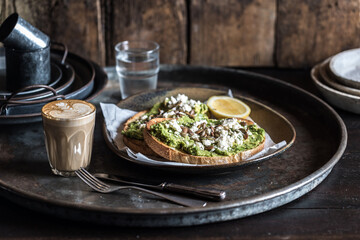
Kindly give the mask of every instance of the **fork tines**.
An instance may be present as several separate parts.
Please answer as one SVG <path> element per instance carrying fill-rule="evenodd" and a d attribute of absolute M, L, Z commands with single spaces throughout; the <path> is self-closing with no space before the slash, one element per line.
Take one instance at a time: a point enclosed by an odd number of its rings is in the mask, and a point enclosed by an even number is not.
<path fill-rule="evenodd" d="M 79 168 L 81 169 L 75 171 L 75 174 L 89 186 L 95 190 L 105 191 L 111 187 L 107 184 L 101 181 L 89 173 L 86 169 L 82 168 Z"/>

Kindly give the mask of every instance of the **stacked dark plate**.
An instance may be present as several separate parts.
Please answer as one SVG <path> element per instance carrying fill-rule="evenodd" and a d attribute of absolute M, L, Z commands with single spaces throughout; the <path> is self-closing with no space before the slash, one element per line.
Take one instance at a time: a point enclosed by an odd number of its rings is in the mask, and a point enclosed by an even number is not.
<path fill-rule="evenodd" d="M 51 82 L 44 88 L 36 86 L 30 86 L 19 92 L 10 92 L 0 88 L 0 124 L 17 124 L 41 121 L 41 109 L 43 105 L 52 100 L 63 98 L 70 99 L 80 99 L 88 101 L 96 97 L 104 88 L 107 82 L 107 75 L 99 65 L 72 53 L 68 53 L 66 49 L 64 50 L 51 49 Z"/>
<path fill-rule="evenodd" d="M 327 101 L 331 104 L 341 109 L 360 114 L 360 49 L 352 49 L 340 53 L 334 56 L 329 58 L 313 67 L 311 74 L 312 79 L 319 90 Z"/>

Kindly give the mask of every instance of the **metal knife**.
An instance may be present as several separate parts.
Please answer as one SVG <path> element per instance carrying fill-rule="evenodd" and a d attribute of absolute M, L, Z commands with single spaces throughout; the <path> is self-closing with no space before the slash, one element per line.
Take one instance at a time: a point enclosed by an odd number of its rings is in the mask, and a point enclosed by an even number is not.
<path fill-rule="evenodd" d="M 224 200 L 226 196 L 226 192 L 221 190 L 210 189 L 204 188 L 192 187 L 176 184 L 164 182 L 157 185 L 147 184 L 143 183 L 124 180 L 121 177 L 114 175 L 102 173 L 92 174 L 97 178 L 116 182 L 124 184 L 132 185 L 160 191 L 164 191 L 183 194 L 194 196 L 209 200 L 216 201 L 220 201 Z"/>

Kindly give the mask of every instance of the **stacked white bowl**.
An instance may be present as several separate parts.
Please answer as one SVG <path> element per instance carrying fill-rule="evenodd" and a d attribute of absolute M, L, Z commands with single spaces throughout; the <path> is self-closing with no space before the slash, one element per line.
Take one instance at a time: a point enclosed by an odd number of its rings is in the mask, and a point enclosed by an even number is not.
<path fill-rule="evenodd" d="M 337 54 L 316 65 L 312 68 L 311 75 L 313 81 L 324 97 L 329 103 L 341 109 L 355 113 L 360 114 L 360 48 L 345 51 Z"/>

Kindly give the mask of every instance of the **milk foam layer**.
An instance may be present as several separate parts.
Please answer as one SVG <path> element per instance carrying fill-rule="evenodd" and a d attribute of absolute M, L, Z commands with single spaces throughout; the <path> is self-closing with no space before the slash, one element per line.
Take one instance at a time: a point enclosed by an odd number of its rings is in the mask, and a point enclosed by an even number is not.
<path fill-rule="evenodd" d="M 94 107 L 90 104 L 86 102 L 79 100 L 62 100 L 58 101 L 52 102 L 46 105 L 43 109 L 43 113 L 48 116 L 53 118 L 66 119 L 74 119 L 82 117 L 87 115 L 93 112 L 94 111 Z"/>

